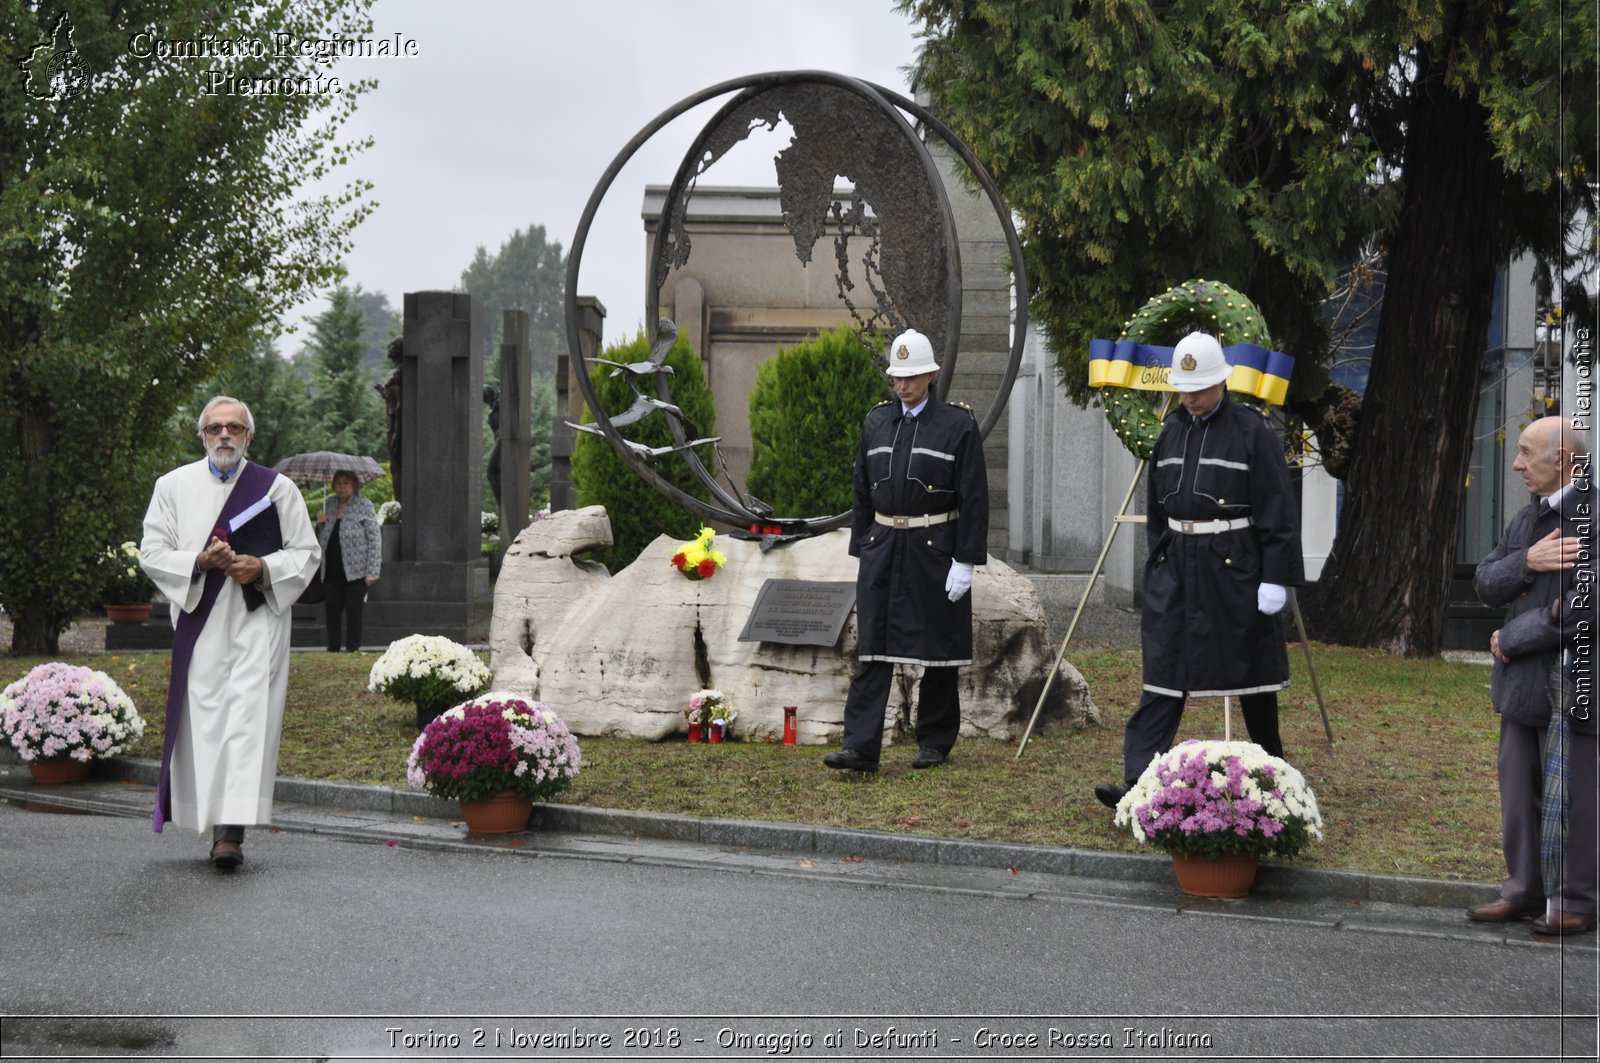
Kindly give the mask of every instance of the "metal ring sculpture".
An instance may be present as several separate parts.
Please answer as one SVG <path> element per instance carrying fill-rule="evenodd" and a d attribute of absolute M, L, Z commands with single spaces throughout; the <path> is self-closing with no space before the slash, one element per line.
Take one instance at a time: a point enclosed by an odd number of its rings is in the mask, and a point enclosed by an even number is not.
<path fill-rule="evenodd" d="M 677 337 L 674 323 L 659 318 L 659 295 L 669 270 L 687 262 L 689 248 L 681 217 L 697 177 L 759 124 L 773 127 L 781 114 L 797 124 L 789 109 L 802 97 L 854 97 L 866 105 L 848 115 L 863 157 L 855 158 L 857 203 L 847 215 L 833 206 L 833 221 L 876 235 L 876 221 L 861 207 L 862 189 L 873 186 L 875 153 L 889 148 L 913 159 L 928 188 L 915 190 L 912 198 L 940 220 L 938 261 L 927 263 L 943 298 L 943 320 L 916 319 L 943 354 L 937 393 L 945 397 L 954 374 L 961 323 L 961 280 L 958 244 L 945 190 L 926 148 L 902 110 L 942 139 L 959 156 L 981 184 L 1006 235 L 1018 296 L 1009 361 L 993 402 L 978 420 L 985 438 L 1003 411 L 1021 360 L 1026 331 L 1028 291 L 1021 247 L 1006 205 L 991 177 L 966 145 L 945 124 L 914 101 L 880 86 L 827 71 L 794 71 L 753 75 L 726 81 L 695 93 L 662 112 L 632 137 L 602 175 L 587 202 L 569 252 L 565 289 L 567 345 L 583 396 L 596 421 L 593 426 L 574 426 L 603 435 L 629 465 L 658 491 L 702 517 L 738 527 L 779 526 L 785 535 L 810 535 L 843 527 L 851 513 L 805 517 L 774 517 L 731 482 L 723 486 L 694 451 L 716 439 L 689 439 L 660 368 Z M 654 377 L 655 399 L 640 394 L 637 417 L 657 409 L 667 416 L 674 446 L 652 449 L 625 439 L 600 404 L 579 339 L 577 306 L 578 276 L 590 225 L 613 181 L 632 156 L 664 126 L 698 104 L 738 91 L 696 138 L 675 175 L 664 206 L 651 263 L 648 318 L 656 322 L 649 362 L 616 367 L 633 381 Z M 915 274 L 915 264 L 893 260 L 893 253 L 876 264 L 885 280 L 884 290 L 871 286 L 880 303 L 873 317 L 896 329 L 911 322 L 896 310 L 890 289 L 929 285 Z M 687 494 L 656 472 L 650 464 L 664 452 L 681 453 L 711 498 L 711 503 Z M 795 219 L 787 209 L 785 215 L 803 262 L 810 256 L 800 242 L 821 232 L 815 218 L 798 233 Z M 926 291 L 911 297 L 921 315 L 936 316 L 937 303 Z M 834 171 L 825 174 L 831 204 Z M 814 181 L 821 170 L 796 175 Z M 865 326 L 846 296 L 852 315 Z"/>

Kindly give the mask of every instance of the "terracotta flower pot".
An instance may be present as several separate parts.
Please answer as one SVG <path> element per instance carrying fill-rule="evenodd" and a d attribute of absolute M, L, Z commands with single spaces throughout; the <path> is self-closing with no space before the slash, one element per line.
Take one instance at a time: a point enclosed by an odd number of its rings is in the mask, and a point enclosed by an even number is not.
<path fill-rule="evenodd" d="M 1180 891 L 1188 896 L 1219 898 L 1242 898 L 1248 894 L 1257 871 L 1258 861 L 1256 856 L 1248 854 L 1232 854 L 1216 857 L 1170 854 Z"/>
<path fill-rule="evenodd" d="M 135 625 L 144 623 L 151 616 L 152 608 L 150 603 L 129 605 L 118 605 L 108 604 L 104 606 L 108 620 L 113 623 Z"/>
<path fill-rule="evenodd" d="M 470 801 L 464 799 L 459 802 L 463 818 L 470 834 L 502 834 L 519 832 L 527 828 L 531 817 L 533 801 L 512 791 L 503 791 L 486 799 Z"/>
<path fill-rule="evenodd" d="M 70 757 L 56 757 L 45 759 L 37 759 L 27 762 L 31 777 L 36 784 L 47 785 L 81 782 L 89 776 L 91 767 L 90 762 L 77 760 Z"/>

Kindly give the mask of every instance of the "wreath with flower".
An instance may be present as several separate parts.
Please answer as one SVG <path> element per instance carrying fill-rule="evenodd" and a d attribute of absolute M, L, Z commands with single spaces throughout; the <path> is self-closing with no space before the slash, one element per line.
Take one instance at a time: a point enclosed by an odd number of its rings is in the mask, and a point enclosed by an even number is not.
<path fill-rule="evenodd" d="M 568 787 L 583 765 L 578 743 L 564 722 L 543 703 L 500 692 L 492 692 L 449 709 L 426 726 L 413 745 L 407 764 L 408 784 L 440 798 L 481 800 L 509 790 L 535 801 L 546 800 Z"/>
<path fill-rule="evenodd" d="M 142 736 L 145 722 L 129 696 L 104 672 L 58 662 L 39 665 L 0 692 L 0 734 L 23 761 L 69 758 L 83 762 L 118 754 Z"/>
<path fill-rule="evenodd" d="M 687 578 L 693 581 L 708 579 L 725 566 L 726 554 L 713 548 L 715 533 L 710 527 L 702 527 L 695 540 L 680 545 L 671 560 L 672 565 Z"/>
<path fill-rule="evenodd" d="M 1314 794 L 1301 773 L 1283 760 L 1269 755 L 1254 743 L 1189 740 L 1153 760 L 1131 790 L 1118 802 L 1115 824 L 1130 827 L 1135 837 L 1171 853 L 1213 857 L 1234 854 L 1293 858 L 1305 850 L 1313 840 L 1322 840 L 1322 818 Z"/>

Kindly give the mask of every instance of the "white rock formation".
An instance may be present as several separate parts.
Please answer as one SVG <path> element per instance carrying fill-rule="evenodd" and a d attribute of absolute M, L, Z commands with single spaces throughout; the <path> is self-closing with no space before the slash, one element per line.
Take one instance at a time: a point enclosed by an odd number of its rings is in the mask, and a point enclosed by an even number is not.
<path fill-rule="evenodd" d="M 848 533 L 842 530 L 761 552 L 757 543 L 719 534 L 715 545 L 728 556 L 726 568 L 710 580 L 688 581 L 669 562 L 679 543 L 662 536 L 616 577 L 574 555 L 612 544 L 603 506 L 553 514 L 524 528 L 506 554 L 496 587 L 490 638 L 494 688 L 522 692 L 549 704 L 576 733 L 660 739 L 686 729 L 682 711 L 691 693 L 702 687 L 720 688 L 740 713 L 732 734 L 750 741 L 781 738 L 784 705 L 796 705 L 800 742 L 836 742 L 841 731 L 843 702 L 854 665 L 856 631 L 853 613 L 835 648 L 737 641 L 766 579 L 855 581 L 856 561 L 847 553 Z M 961 669 L 962 734 L 1017 740 L 1026 726 L 1056 650 L 1032 583 L 992 557 L 974 575 L 974 665 Z M 1100 722 L 1081 673 L 1064 661 L 1037 729 Z M 915 691 L 914 669 L 903 669 L 889 701 L 885 742 L 893 741 L 894 723 Z"/>

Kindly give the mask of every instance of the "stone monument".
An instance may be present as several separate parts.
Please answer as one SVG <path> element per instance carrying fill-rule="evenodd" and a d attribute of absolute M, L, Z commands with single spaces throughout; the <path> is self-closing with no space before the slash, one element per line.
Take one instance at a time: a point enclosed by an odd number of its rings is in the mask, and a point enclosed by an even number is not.
<path fill-rule="evenodd" d="M 837 647 L 740 641 L 740 634 L 767 579 L 854 581 L 856 562 L 847 552 L 848 531 L 835 531 L 763 551 L 757 542 L 719 535 L 716 546 L 727 554 L 727 566 L 711 579 L 691 583 L 669 563 L 678 544 L 663 535 L 615 578 L 581 554 L 611 545 L 611 530 L 602 506 L 556 513 L 525 528 L 506 552 L 498 582 L 490 644 L 495 687 L 545 701 L 576 733 L 659 739 L 683 732 L 688 696 L 700 687 L 718 687 L 739 711 L 734 736 L 755 741 L 782 737 L 784 705 L 798 705 L 798 739 L 806 743 L 836 742 L 842 727 L 842 707 L 854 664 L 856 630 L 853 616 L 846 623 Z M 1021 736 L 1039 696 L 1055 650 L 1036 590 L 1028 580 L 991 557 L 974 578 L 974 665 L 961 669 L 962 735 L 1012 740 Z M 1048 725 L 1098 725 L 1100 717 L 1081 674 L 1065 662 L 1041 718 Z M 912 688 L 901 684 L 889 701 L 889 734 Z"/>
<path fill-rule="evenodd" d="M 481 313 L 471 295 L 442 291 L 405 293 L 400 389 L 404 428 L 400 439 L 402 511 L 398 562 L 386 563 L 368 601 L 364 636 L 368 644 L 381 645 L 412 633 L 440 634 L 462 642 L 482 642 L 487 635 L 492 604 L 489 565 L 481 550 L 482 474 L 482 402 Z"/>

